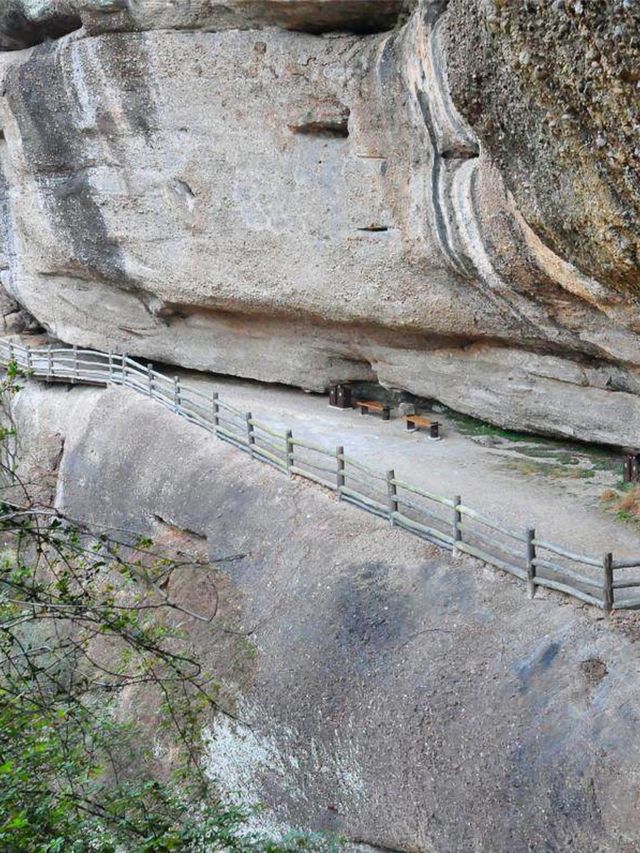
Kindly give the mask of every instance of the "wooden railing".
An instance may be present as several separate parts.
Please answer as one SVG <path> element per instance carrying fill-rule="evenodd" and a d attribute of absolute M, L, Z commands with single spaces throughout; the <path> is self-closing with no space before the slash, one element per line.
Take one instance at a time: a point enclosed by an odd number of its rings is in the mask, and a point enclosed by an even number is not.
<path fill-rule="evenodd" d="M 527 583 L 531 597 L 538 586 L 560 591 L 604 610 L 640 608 L 640 572 L 617 580 L 617 571 L 640 569 L 640 558 L 615 560 L 609 551 L 599 558 L 578 554 L 542 538 L 532 526 L 517 532 L 464 504 L 460 496 L 446 497 L 397 478 L 394 471 L 378 472 L 346 454 L 342 445 L 332 450 L 294 437 L 291 431 L 280 432 L 221 399 L 216 391 L 208 395 L 182 384 L 178 377 L 171 378 L 124 355 L 58 346 L 39 348 L 1 342 L 0 363 L 13 363 L 27 374 L 44 380 L 99 385 L 119 385 L 137 391 L 255 458 L 291 476 L 300 476 L 336 493 L 337 498 L 387 520 L 390 524 L 446 549 L 466 553 Z"/>

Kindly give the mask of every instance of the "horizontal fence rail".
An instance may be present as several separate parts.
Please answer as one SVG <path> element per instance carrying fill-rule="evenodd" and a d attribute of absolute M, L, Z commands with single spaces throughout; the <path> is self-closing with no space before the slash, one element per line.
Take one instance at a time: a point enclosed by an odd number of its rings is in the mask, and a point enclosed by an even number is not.
<path fill-rule="evenodd" d="M 460 496 L 442 496 L 397 478 L 394 471 L 379 472 L 346 454 L 343 446 L 331 449 L 294 437 L 290 430 L 280 431 L 220 399 L 216 391 L 209 395 L 183 384 L 178 376 L 171 378 L 123 354 L 107 353 L 73 347 L 56 346 L 33 348 L 16 343 L 0 342 L 0 365 L 14 365 L 28 375 L 51 382 L 59 381 L 97 385 L 118 385 L 135 390 L 260 461 L 290 476 L 300 476 L 336 493 L 338 499 L 385 519 L 395 526 L 445 549 L 464 553 L 526 582 L 532 598 L 537 586 L 559 591 L 603 610 L 640 608 L 640 557 L 615 560 L 609 551 L 599 558 L 579 554 L 539 537 L 533 527 L 515 531 L 464 504 Z M 624 577 L 617 576 L 620 570 L 627 570 Z"/>

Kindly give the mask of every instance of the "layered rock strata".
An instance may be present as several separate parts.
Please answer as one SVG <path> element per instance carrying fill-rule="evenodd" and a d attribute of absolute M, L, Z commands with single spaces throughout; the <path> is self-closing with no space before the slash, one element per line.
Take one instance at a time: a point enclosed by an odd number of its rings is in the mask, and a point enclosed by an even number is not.
<path fill-rule="evenodd" d="M 517 11 L 509 4 L 476 0 L 406 3 L 274 0 L 229 3 L 75 2 L 33 5 L 15 1 L 1 23 L 5 50 L 0 59 L 4 95 L 0 101 L 0 269 L 5 288 L 52 333 L 71 343 L 116 350 L 191 367 L 321 390 L 335 380 L 375 379 L 500 424 L 614 444 L 636 444 L 640 418 L 638 258 L 637 86 L 632 62 L 638 47 L 638 14 L 629 4 L 609 2 L 606 16 L 577 4 L 537 2 Z M 546 70 L 545 58 L 564 63 L 565 75 Z"/>

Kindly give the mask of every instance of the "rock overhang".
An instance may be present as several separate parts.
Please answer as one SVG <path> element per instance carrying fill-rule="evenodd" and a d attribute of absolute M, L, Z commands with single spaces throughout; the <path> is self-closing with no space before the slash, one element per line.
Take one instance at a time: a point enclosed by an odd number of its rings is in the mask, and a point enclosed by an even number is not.
<path fill-rule="evenodd" d="M 464 118 L 449 88 L 452 67 L 457 95 L 465 58 L 454 51 L 455 28 L 468 37 L 460 18 L 469 2 L 423 3 L 398 26 L 399 4 L 377 4 L 383 32 L 362 35 L 353 15 L 371 13 L 371 3 L 291 2 L 269 3 L 210 4 L 209 12 L 231 16 L 218 28 L 197 3 L 165 7 L 145 2 L 125 11 L 116 4 L 83 4 L 84 30 L 31 51 L 5 55 L 0 164 L 4 175 L 3 278 L 11 292 L 45 325 L 65 341 L 128 351 L 190 366 L 323 389 L 331 381 L 378 377 L 382 382 L 446 400 L 448 404 L 499 423 L 624 444 L 637 424 L 638 315 L 635 299 L 594 278 L 555 251 L 527 224 L 493 154 L 491 140 Z M 282 30 L 294 24 L 308 16 L 331 36 Z M 524 382 L 506 379 L 515 370 Z"/>

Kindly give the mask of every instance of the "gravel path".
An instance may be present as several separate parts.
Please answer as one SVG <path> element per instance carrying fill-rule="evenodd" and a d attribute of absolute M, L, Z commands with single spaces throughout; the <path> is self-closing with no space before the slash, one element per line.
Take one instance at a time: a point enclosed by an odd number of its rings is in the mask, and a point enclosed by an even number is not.
<path fill-rule="evenodd" d="M 246 410 L 278 430 L 292 429 L 295 436 L 331 448 L 342 443 L 347 454 L 383 472 L 393 467 L 399 477 L 441 494 L 462 496 L 465 503 L 515 528 L 536 527 L 539 536 L 592 556 L 612 550 L 617 558 L 640 554 L 640 529 L 604 513 L 598 506 L 600 493 L 620 482 L 621 466 L 615 457 L 566 444 L 537 439 L 514 441 L 495 435 L 472 435 L 458 425 L 457 419 L 442 413 L 434 415 L 442 424 L 443 441 L 430 441 L 424 432 L 408 433 L 400 419 L 383 422 L 378 416 L 362 416 L 355 410 L 338 410 L 328 407 L 328 397 L 303 393 L 299 390 L 226 377 L 204 377 L 200 374 L 181 372 L 183 383 L 201 389 L 218 390 L 222 399 Z"/>

